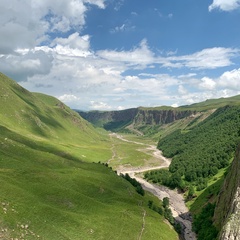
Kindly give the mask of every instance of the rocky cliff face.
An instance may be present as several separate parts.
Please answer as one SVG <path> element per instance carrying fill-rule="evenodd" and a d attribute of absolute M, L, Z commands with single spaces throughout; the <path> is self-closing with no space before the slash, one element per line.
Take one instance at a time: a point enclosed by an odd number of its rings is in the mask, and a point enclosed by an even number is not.
<path fill-rule="evenodd" d="M 220 240 L 240 240 L 240 146 L 239 144 L 234 160 L 226 177 L 224 183 L 220 192 L 214 215 L 214 222 L 217 227 L 221 229 L 219 237 Z"/>
<path fill-rule="evenodd" d="M 133 109 L 128 109 L 120 111 L 110 111 L 102 112 L 98 111 L 84 112 L 78 112 L 81 116 L 90 122 L 97 125 L 102 126 L 106 125 L 110 123 L 125 123 L 132 124 L 136 126 L 145 125 L 158 125 L 170 123 L 176 120 L 191 116 L 191 115 L 196 113 L 196 111 L 174 109 L 174 108 L 166 110 L 147 109 L 141 108 L 131 108 Z"/>
<path fill-rule="evenodd" d="M 182 110 L 182 111 L 174 109 L 164 110 L 154 110 L 138 109 L 137 115 L 135 116 L 134 120 L 134 124 L 137 125 L 158 125 L 170 123 L 176 120 L 191 116 L 193 114 L 195 114 L 195 111 L 186 110 Z"/>

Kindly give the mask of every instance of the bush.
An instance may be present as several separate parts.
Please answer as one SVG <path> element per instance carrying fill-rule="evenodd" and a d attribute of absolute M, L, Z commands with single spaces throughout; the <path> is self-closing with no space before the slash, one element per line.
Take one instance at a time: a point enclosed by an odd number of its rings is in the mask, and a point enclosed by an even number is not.
<path fill-rule="evenodd" d="M 126 175 L 121 174 L 121 176 L 132 184 L 135 188 L 137 193 L 143 196 L 145 195 L 145 192 L 140 183 L 135 179 L 130 177 L 129 174 L 124 174 Z"/>

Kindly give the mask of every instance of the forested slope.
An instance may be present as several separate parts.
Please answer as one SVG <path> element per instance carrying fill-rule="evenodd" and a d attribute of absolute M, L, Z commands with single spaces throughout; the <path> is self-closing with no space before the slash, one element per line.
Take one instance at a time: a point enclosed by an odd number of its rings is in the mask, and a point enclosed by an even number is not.
<path fill-rule="evenodd" d="M 197 181 L 201 178 L 205 178 L 217 174 L 218 170 L 227 166 L 235 151 L 237 144 L 240 139 L 240 106 L 226 106 L 216 110 L 213 114 L 197 125 L 192 128 L 188 128 L 187 130 L 181 129 L 177 130 L 159 141 L 158 146 L 163 152 L 165 156 L 172 158 L 172 161 L 169 170 L 172 174 L 177 174 L 184 177 L 185 180 L 191 182 Z"/>

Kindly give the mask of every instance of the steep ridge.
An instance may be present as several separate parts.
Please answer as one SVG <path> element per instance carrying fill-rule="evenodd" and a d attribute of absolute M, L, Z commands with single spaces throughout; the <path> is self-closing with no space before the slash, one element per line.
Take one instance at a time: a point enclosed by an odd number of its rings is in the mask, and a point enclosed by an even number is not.
<path fill-rule="evenodd" d="M 158 125 L 167 124 L 175 121 L 181 119 L 188 117 L 195 114 L 197 112 L 193 110 L 180 110 L 172 108 L 168 110 L 159 110 L 149 109 L 139 108 L 137 114 L 134 119 L 133 122 L 135 126 L 142 125 Z"/>
<path fill-rule="evenodd" d="M 77 111 L 83 118 L 97 126 L 103 127 L 107 130 L 112 130 L 114 131 L 123 129 L 130 125 L 137 129 L 138 127 L 151 125 L 151 126 L 167 124 L 175 121 L 181 119 L 188 117 L 195 114 L 196 112 L 195 110 L 191 110 L 177 109 L 169 107 L 169 108 L 164 107 L 159 109 L 155 108 L 150 109 L 139 107 L 141 108 L 135 108 L 118 111 L 93 111 L 87 112 Z"/>
<path fill-rule="evenodd" d="M 217 227 L 221 230 L 220 234 L 219 239 L 224 240 L 229 240 L 233 239 L 237 240 L 240 239 L 240 173 L 240 145 L 239 145 L 234 159 L 226 177 L 223 185 L 219 194 L 219 197 L 216 206 L 214 217 L 214 222 Z"/>
<path fill-rule="evenodd" d="M 79 148 L 81 148 L 85 161 L 90 161 L 97 160 L 98 156 L 102 156 L 102 151 L 106 151 L 108 148 L 107 138 L 97 132 L 91 124 L 82 118 L 74 111 L 54 97 L 38 93 L 33 93 L 28 91 L 6 76 L 2 74 L 0 76 L 1 83 L 0 88 L 1 105 L 0 110 L 0 125 L 15 133 L 22 135 L 20 136 L 28 137 L 33 140 L 43 142 L 51 140 L 51 142 L 54 146 L 61 146 L 61 151 L 74 156 L 75 157 L 79 157 Z M 95 150 L 96 159 L 92 159 L 87 147 L 90 143 Z M 99 142 L 101 146 L 97 146 L 95 143 Z M 111 154 L 109 150 L 109 155 Z"/>
<path fill-rule="evenodd" d="M 0 89 L 1 106 L 0 113 L 0 124 L 10 128 L 13 130 L 20 130 L 25 133 L 29 132 L 44 136 L 51 136 L 54 138 L 58 138 L 57 133 L 54 137 L 54 131 L 65 130 L 73 132 L 73 128 L 80 128 L 85 131 L 81 131 L 82 135 L 86 131 L 92 131 L 92 134 L 96 133 L 93 127 L 86 121 L 64 104 L 55 98 L 42 94 L 36 93 L 32 93 L 23 88 L 14 81 L 0 73 L 1 86 Z M 62 121 L 64 117 L 65 121 Z"/>

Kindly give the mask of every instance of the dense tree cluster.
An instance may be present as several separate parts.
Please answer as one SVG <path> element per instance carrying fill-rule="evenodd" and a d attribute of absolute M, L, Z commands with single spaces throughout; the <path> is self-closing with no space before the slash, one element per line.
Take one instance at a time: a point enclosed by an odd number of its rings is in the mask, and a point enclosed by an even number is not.
<path fill-rule="evenodd" d="M 174 174 L 170 173 L 167 169 L 161 169 L 159 170 L 155 170 L 147 172 L 144 174 L 144 178 L 145 178 L 149 181 L 153 182 L 154 183 L 159 183 L 162 185 L 168 186 L 168 187 L 173 189 L 177 187 L 177 188 L 181 188 L 183 191 L 186 190 L 186 186 L 185 183 L 181 177 L 182 176 L 178 173 Z"/>
<path fill-rule="evenodd" d="M 135 178 L 132 178 L 128 175 L 130 174 L 121 174 L 121 176 L 132 184 L 135 188 L 137 193 L 143 196 L 144 196 L 145 192 L 141 185 Z"/>
<path fill-rule="evenodd" d="M 202 210 L 200 214 L 194 218 L 193 224 L 193 228 L 194 230 L 198 235 L 198 239 L 201 240 L 213 240 L 217 239 L 218 232 L 214 225 L 213 226 L 212 218 L 214 214 L 215 205 L 210 203 L 208 203 Z"/>
<path fill-rule="evenodd" d="M 164 197 L 162 203 L 162 207 L 159 207 L 154 204 L 152 200 L 149 200 L 148 205 L 148 207 L 161 215 L 163 215 L 165 217 L 178 233 L 181 233 L 182 229 L 181 225 L 176 221 L 175 220 L 172 214 L 172 212 L 170 208 L 169 198 L 168 197 Z"/>
<path fill-rule="evenodd" d="M 156 182 L 169 186 L 173 188 L 177 187 L 184 188 L 185 184 L 182 180 L 189 182 L 194 182 L 198 190 L 204 189 L 207 185 L 207 178 L 213 176 L 218 173 L 218 170 L 227 166 L 235 151 L 235 149 L 240 139 L 240 106 L 226 106 L 216 110 L 213 114 L 203 121 L 191 128 L 191 122 L 187 129 L 179 129 L 160 140 L 157 147 L 162 150 L 165 156 L 172 158 L 172 161 L 168 173 L 163 170 L 157 171 L 145 175 L 146 178 Z"/>

